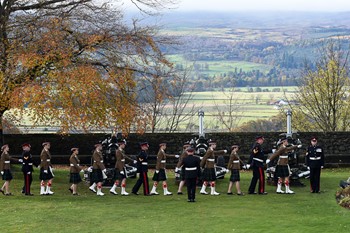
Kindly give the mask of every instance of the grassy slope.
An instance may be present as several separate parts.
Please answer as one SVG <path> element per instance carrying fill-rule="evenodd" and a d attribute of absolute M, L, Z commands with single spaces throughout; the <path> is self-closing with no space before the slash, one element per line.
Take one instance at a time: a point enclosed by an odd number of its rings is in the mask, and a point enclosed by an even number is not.
<path fill-rule="evenodd" d="M 163 195 L 147 197 L 141 196 L 113 196 L 108 193 L 108 189 L 104 189 L 106 196 L 98 197 L 89 192 L 85 183 L 79 186 L 81 196 L 71 196 L 67 189 L 68 171 L 57 171 L 53 186 L 54 196 L 38 196 L 39 190 L 38 171 L 36 171 L 32 188 L 36 196 L 30 197 L 22 196 L 19 192 L 22 184 L 21 173 L 15 172 L 16 178 L 11 185 L 15 196 L 10 197 L 0 196 L 1 222 L 2 232 L 142 232 L 272 232 L 348 232 L 350 227 L 349 220 L 350 212 L 338 206 L 334 197 L 339 181 L 348 177 L 350 169 L 339 169 L 333 170 L 327 169 L 322 172 L 321 183 L 323 194 L 310 194 L 308 187 L 292 187 L 296 195 L 278 195 L 274 193 L 275 187 L 267 186 L 268 196 L 255 195 L 237 196 L 225 196 L 228 182 L 228 174 L 224 180 L 218 180 L 217 191 L 223 193 L 219 196 L 207 196 L 197 195 L 197 203 L 186 203 L 186 195 L 163 196 Z M 241 172 L 242 182 L 242 190 L 246 191 L 250 182 L 251 172 Z M 169 190 L 175 192 L 177 188 L 174 184 L 173 173 L 169 171 Z M 127 190 L 129 192 L 136 179 L 128 179 Z M 306 185 L 309 180 L 305 180 Z"/>

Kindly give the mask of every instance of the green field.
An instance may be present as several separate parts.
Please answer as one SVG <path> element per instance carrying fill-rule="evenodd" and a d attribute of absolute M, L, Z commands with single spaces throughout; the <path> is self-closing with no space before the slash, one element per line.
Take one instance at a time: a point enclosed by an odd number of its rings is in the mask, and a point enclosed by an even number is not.
<path fill-rule="evenodd" d="M 321 176 L 321 194 L 311 194 L 307 185 L 303 187 L 290 187 L 297 194 L 287 195 L 275 194 L 275 187 L 267 185 L 268 195 L 227 196 L 228 175 L 217 182 L 217 191 L 222 194 L 218 196 L 209 196 L 197 195 L 197 203 L 187 203 L 187 195 L 162 196 L 164 195 L 146 197 L 141 195 L 137 196 L 114 196 L 109 194 L 107 187 L 103 190 L 107 196 L 99 197 L 90 192 L 85 184 L 79 184 L 79 190 L 82 196 L 72 196 L 68 190 L 68 170 L 56 170 L 52 190 L 56 193 L 52 196 L 39 196 L 39 187 L 38 172 L 36 168 L 32 188 L 35 197 L 23 196 L 20 192 L 23 182 L 21 173 L 16 169 L 15 178 L 11 184 L 12 191 L 15 196 L 0 196 L 1 222 L 1 232 L 147 232 L 288 232 L 350 232 L 350 210 L 342 208 L 336 203 L 335 194 L 340 180 L 347 179 L 350 173 L 350 169 L 324 169 Z M 247 191 L 251 177 L 251 171 L 243 171 L 241 175 L 241 185 L 243 191 Z M 174 183 L 173 171 L 169 171 L 169 191 L 176 192 L 177 188 Z M 129 178 L 126 191 L 130 192 L 131 188 L 136 180 Z M 149 172 L 150 180 L 154 172 Z M 303 180 L 304 184 L 308 184 L 308 180 Z"/>

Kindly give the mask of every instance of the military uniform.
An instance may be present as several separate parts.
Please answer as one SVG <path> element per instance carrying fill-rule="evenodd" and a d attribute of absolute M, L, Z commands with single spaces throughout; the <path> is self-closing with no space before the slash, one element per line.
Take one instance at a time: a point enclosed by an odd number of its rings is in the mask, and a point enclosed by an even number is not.
<path fill-rule="evenodd" d="M 150 194 L 148 177 L 147 172 L 148 174 L 148 156 L 146 147 L 146 145 L 148 149 L 148 143 L 141 143 L 141 147 L 145 148 L 140 150 L 142 151 L 138 154 L 137 159 L 137 172 L 139 173 L 139 177 L 134 186 L 132 189 L 132 193 L 138 195 L 138 191 L 142 184 L 143 186 L 143 192 L 146 196 Z"/>
<path fill-rule="evenodd" d="M 11 181 L 13 178 L 10 168 L 11 157 L 8 152 L 3 152 L 1 156 L 0 163 L 0 170 L 2 174 L 2 180 L 9 181 Z"/>
<path fill-rule="evenodd" d="M 126 144 L 126 140 L 118 141 L 119 147 L 116 152 L 116 160 L 115 167 L 114 180 L 114 184 L 110 190 L 110 193 L 117 195 L 117 193 L 115 189 L 118 187 L 120 181 L 122 181 L 121 188 L 121 195 L 128 195 L 130 194 L 125 191 L 126 184 L 127 172 L 125 165 L 125 160 L 133 161 L 130 157 L 126 156 L 122 147 Z"/>
<path fill-rule="evenodd" d="M 294 192 L 290 189 L 289 184 L 290 168 L 288 162 L 289 161 L 288 154 L 289 152 L 294 150 L 298 148 L 300 146 L 291 146 L 287 147 L 288 143 L 287 138 L 281 138 L 282 144 L 279 148 L 270 158 L 266 163 L 275 159 L 278 157 L 279 158 L 277 164 L 275 172 L 275 176 L 278 177 L 277 187 L 276 191 L 277 193 L 281 193 L 294 194 Z M 282 187 L 283 179 L 285 184 L 286 192 L 282 191 Z"/>
<path fill-rule="evenodd" d="M 200 160 L 197 156 L 193 156 L 194 148 L 190 148 L 186 150 L 190 153 L 190 155 L 183 159 L 181 163 L 182 164 L 185 171 L 185 181 L 187 186 L 188 200 L 190 202 L 195 202 L 196 183 L 200 173 Z"/>
<path fill-rule="evenodd" d="M 21 171 L 23 172 L 24 180 L 24 186 L 22 192 L 23 193 L 26 195 L 33 195 L 31 192 L 32 177 L 33 167 L 33 159 L 31 154 L 29 150 L 23 150 L 22 155 L 22 159 L 23 161 Z M 22 147 L 26 147 L 30 148 L 30 145 L 28 144 L 23 144 Z"/>
<path fill-rule="evenodd" d="M 306 163 L 307 165 L 310 169 L 310 191 L 313 193 L 319 193 L 320 191 L 320 180 L 321 168 L 323 168 L 324 164 L 324 153 L 323 149 L 320 145 L 316 144 L 310 145 L 307 150 L 306 157 Z M 314 138 L 312 139 L 316 139 L 317 144 L 317 140 L 318 139 Z"/>
<path fill-rule="evenodd" d="M 226 150 L 222 150 L 214 151 L 214 149 L 210 146 L 203 157 L 200 164 L 200 167 L 204 168 L 203 170 L 202 177 L 203 183 L 202 188 L 200 192 L 202 194 L 208 194 L 205 190 L 208 183 L 209 182 L 210 182 L 211 188 L 211 195 L 220 195 L 215 190 L 216 173 L 215 166 L 215 155 L 224 154 L 226 153 Z M 213 144 L 217 144 L 213 141 L 209 140 L 209 145 Z"/>
<path fill-rule="evenodd" d="M 102 144 L 98 143 L 100 144 L 95 144 L 95 151 L 93 152 L 92 159 L 93 163 L 91 177 L 91 181 L 93 184 L 88 188 L 99 196 L 103 196 L 105 194 L 103 193 L 102 192 L 102 183 L 104 179 L 105 177 L 106 179 L 106 173 L 105 175 L 106 170 L 105 166 L 103 162 L 102 148 Z M 95 189 L 96 185 L 97 187 L 97 192 Z"/>
<path fill-rule="evenodd" d="M 188 155 L 188 154 L 186 150 L 189 146 L 190 148 L 190 144 L 189 142 L 185 142 L 183 146 L 183 151 L 179 158 L 179 160 L 176 166 L 175 171 L 176 174 L 174 175 L 180 174 L 180 181 L 177 194 L 182 195 L 182 187 L 184 186 L 185 182 L 185 170 L 183 166 L 182 165 L 184 157 L 185 159 Z"/>
<path fill-rule="evenodd" d="M 265 179 L 264 166 L 264 162 L 265 160 L 264 155 L 272 152 L 272 150 L 263 151 L 261 144 L 257 142 L 256 141 L 254 145 L 253 145 L 248 163 L 249 163 L 253 170 L 253 175 L 248 191 L 249 194 L 256 194 L 255 189 L 257 181 L 259 181 L 258 188 L 258 193 L 261 194 L 267 194 L 265 191 Z M 256 137 L 256 140 L 263 139 L 263 137 L 259 136 L 260 137 Z"/>
<path fill-rule="evenodd" d="M 241 169 L 241 165 L 245 165 L 244 164 L 243 162 L 235 151 L 232 151 L 230 156 L 228 164 L 227 169 L 231 171 L 230 181 L 233 182 L 241 181 L 240 180 L 240 174 L 239 170 Z"/>
<path fill-rule="evenodd" d="M 52 179 L 54 177 L 52 172 L 51 155 L 49 151 L 44 149 L 41 151 L 40 158 L 40 162 L 41 160 L 40 167 L 40 174 L 39 179 L 45 181 Z"/>
<path fill-rule="evenodd" d="M 79 172 L 81 172 L 82 168 L 80 166 L 80 161 L 77 155 L 73 153 L 70 157 L 69 159 L 70 165 L 70 178 L 69 182 L 73 184 L 78 184 L 83 181 L 82 180 L 80 175 Z"/>

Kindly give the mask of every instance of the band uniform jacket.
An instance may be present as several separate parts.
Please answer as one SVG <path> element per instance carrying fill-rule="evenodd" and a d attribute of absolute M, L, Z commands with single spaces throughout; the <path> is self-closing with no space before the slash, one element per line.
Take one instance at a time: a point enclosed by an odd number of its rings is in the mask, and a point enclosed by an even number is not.
<path fill-rule="evenodd" d="M 95 150 L 92 156 L 93 164 L 93 169 L 97 169 L 104 170 L 105 168 L 103 161 L 103 158 L 102 151 Z"/>
<path fill-rule="evenodd" d="M 51 155 L 49 151 L 44 149 L 43 149 L 40 155 L 40 162 L 41 160 L 40 167 L 44 169 L 44 170 L 48 170 L 50 165 L 51 166 L 52 166 L 51 163 Z"/>
<path fill-rule="evenodd" d="M 244 164 L 242 160 L 241 160 L 236 152 L 232 151 L 230 156 L 227 168 L 229 170 L 235 169 L 239 170 L 240 169 L 240 165 L 243 165 Z"/>
<path fill-rule="evenodd" d="M 176 166 L 178 168 L 180 168 L 182 165 L 183 159 L 187 157 L 188 155 L 185 149 L 182 154 L 181 154 L 178 162 Z"/>
<path fill-rule="evenodd" d="M 23 151 L 22 154 L 22 161 L 23 159 L 22 169 L 21 169 L 23 173 L 33 172 L 33 161 L 31 153 L 28 151 Z"/>
<path fill-rule="evenodd" d="M 80 166 L 80 161 L 77 155 L 73 154 L 70 157 L 69 161 L 70 163 L 70 173 L 78 173 L 82 170 Z"/>
<path fill-rule="evenodd" d="M 224 154 L 224 150 L 222 150 L 214 151 L 213 149 L 209 148 L 208 149 L 206 153 L 201 161 L 200 165 L 201 167 L 210 168 L 214 168 L 215 166 L 215 155 Z"/>
<path fill-rule="evenodd" d="M 306 162 L 307 166 L 311 168 L 315 168 L 319 167 L 324 166 L 324 152 L 322 147 L 318 145 L 312 146 L 312 145 L 308 147 L 306 155 Z"/>
<path fill-rule="evenodd" d="M 137 168 L 138 172 L 148 172 L 148 155 L 146 151 L 142 150 L 141 151 L 138 155 L 137 158 Z"/>
<path fill-rule="evenodd" d="M 249 161 L 248 163 L 252 165 L 253 166 L 260 167 L 264 167 L 265 156 L 264 155 L 272 152 L 272 150 L 268 150 L 264 151 L 259 143 L 256 142 L 253 147 L 252 147 L 250 156 Z"/>
<path fill-rule="evenodd" d="M 270 158 L 271 161 L 278 157 L 279 157 L 279 161 L 278 159 L 277 165 L 288 165 L 289 158 L 288 157 L 288 152 L 289 152 L 298 148 L 297 146 L 293 146 L 287 147 L 283 145 L 280 146 L 280 147 Z"/>
<path fill-rule="evenodd" d="M 130 160 L 128 161 L 133 161 L 132 159 L 125 155 L 124 151 L 121 149 L 117 149 L 116 154 L 116 159 L 115 168 L 119 170 L 119 171 L 123 171 L 123 170 L 125 166 L 125 159 Z"/>

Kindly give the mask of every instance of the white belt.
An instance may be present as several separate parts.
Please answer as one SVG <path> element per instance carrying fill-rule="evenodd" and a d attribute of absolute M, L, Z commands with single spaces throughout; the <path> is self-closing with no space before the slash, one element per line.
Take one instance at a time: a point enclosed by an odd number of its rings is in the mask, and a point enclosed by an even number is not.
<path fill-rule="evenodd" d="M 45 160 L 48 162 L 50 162 L 50 159 Z"/>
<path fill-rule="evenodd" d="M 263 162 L 263 160 L 262 159 L 254 158 L 252 159 L 255 160 L 259 162 Z"/>
<path fill-rule="evenodd" d="M 102 160 L 99 162 L 103 163 L 103 160 Z M 94 160 L 95 163 L 99 161 L 97 161 L 96 161 Z"/>
<path fill-rule="evenodd" d="M 241 161 L 237 160 L 234 160 L 233 163 L 239 163 Z"/>
<path fill-rule="evenodd" d="M 197 170 L 197 167 L 191 167 L 187 168 L 187 167 L 184 169 L 190 171 Z"/>
<path fill-rule="evenodd" d="M 280 158 L 285 159 L 289 158 L 287 157 L 289 156 L 280 156 Z"/>
<path fill-rule="evenodd" d="M 322 158 L 320 157 L 310 157 L 310 160 L 320 160 Z"/>
<path fill-rule="evenodd" d="M 121 159 L 121 162 L 125 162 L 125 159 Z"/>
<path fill-rule="evenodd" d="M 214 162 L 216 160 L 214 159 L 207 159 L 207 161 Z"/>
<path fill-rule="evenodd" d="M 74 167 L 74 164 L 70 164 L 70 166 Z M 80 166 L 78 163 L 77 166 Z"/>
<path fill-rule="evenodd" d="M 147 162 L 143 162 L 140 164 L 144 165 L 148 165 L 148 163 Z"/>
<path fill-rule="evenodd" d="M 33 163 L 28 163 L 28 165 L 33 165 Z M 23 162 L 23 164 L 24 164 L 24 163 Z"/>
<path fill-rule="evenodd" d="M 5 164 L 9 164 L 11 162 L 9 161 L 4 161 Z"/>
<path fill-rule="evenodd" d="M 161 160 L 161 163 L 166 163 L 166 160 Z"/>

